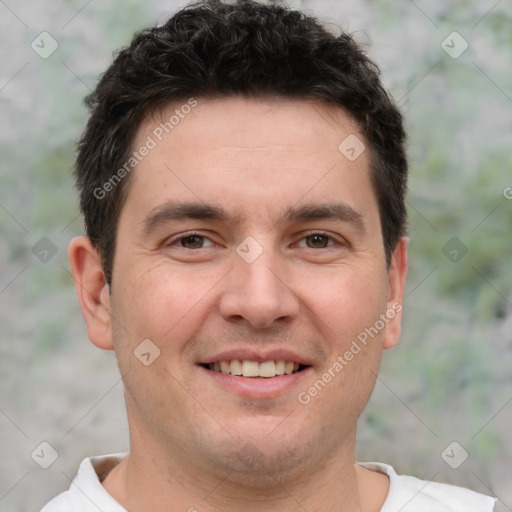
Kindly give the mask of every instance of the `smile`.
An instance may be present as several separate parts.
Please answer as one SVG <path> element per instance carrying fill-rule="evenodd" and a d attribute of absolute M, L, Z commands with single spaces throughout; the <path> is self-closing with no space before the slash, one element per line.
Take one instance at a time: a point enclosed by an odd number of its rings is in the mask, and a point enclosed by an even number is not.
<path fill-rule="evenodd" d="M 251 360 L 241 360 L 235 359 L 233 360 L 223 360 L 213 363 L 208 363 L 201 366 L 210 370 L 221 373 L 250 378 L 271 378 L 283 375 L 290 375 L 301 371 L 308 366 L 294 362 L 282 360 L 272 360 L 260 362 Z"/>

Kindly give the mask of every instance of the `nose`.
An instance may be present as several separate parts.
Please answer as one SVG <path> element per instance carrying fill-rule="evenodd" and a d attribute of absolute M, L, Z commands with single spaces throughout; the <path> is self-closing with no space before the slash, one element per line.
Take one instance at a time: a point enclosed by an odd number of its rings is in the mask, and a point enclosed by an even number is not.
<path fill-rule="evenodd" d="M 224 289 L 219 302 L 220 315 L 227 321 L 248 324 L 255 328 L 265 328 L 270 327 L 276 322 L 289 322 L 298 316 L 300 305 L 300 301 L 292 290 L 293 284 L 289 282 L 283 265 L 277 265 L 276 259 L 265 250 L 254 262 L 248 263 L 239 257 L 235 257 L 234 268 L 226 277 L 224 284 Z"/>

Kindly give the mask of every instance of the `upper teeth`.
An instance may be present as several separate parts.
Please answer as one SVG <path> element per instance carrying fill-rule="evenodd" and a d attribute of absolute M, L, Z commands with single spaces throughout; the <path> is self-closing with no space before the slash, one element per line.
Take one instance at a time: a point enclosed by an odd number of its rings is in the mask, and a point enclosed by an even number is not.
<path fill-rule="evenodd" d="M 271 360 L 259 363 L 257 361 L 245 360 L 225 360 L 208 364 L 209 369 L 224 373 L 246 377 L 275 377 L 276 375 L 291 374 L 299 369 L 299 363 L 290 362 L 282 360 Z"/>

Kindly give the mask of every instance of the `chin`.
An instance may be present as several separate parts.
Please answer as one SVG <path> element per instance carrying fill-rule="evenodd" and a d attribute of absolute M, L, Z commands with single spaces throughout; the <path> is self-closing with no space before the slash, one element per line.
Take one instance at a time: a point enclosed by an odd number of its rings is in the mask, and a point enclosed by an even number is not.
<path fill-rule="evenodd" d="M 227 481 L 248 487 L 265 488 L 280 486 L 311 471 L 312 464 L 323 455 L 321 439 L 316 443 L 311 440 L 306 440 L 304 432 L 286 432 L 286 437 L 269 434 L 273 429 L 263 428 L 259 429 L 259 437 L 254 428 L 246 435 L 239 433 L 236 438 L 231 437 L 216 441 L 212 439 L 201 449 L 202 456 L 207 458 L 217 474 L 221 472 Z"/>
<path fill-rule="evenodd" d="M 229 472 L 226 479 L 230 482 L 248 487 L 265 489 L 277 487 L 281 487 L 291 481 L 295 480 L 311 471 L 311 458 L 304 452 L 297 451 L 297 446 L 288 448 L 282 447 L 279 453 L 259 450 L 255 445 L 248 441 L 240 450 L 223 457 L 222 463 Z"/>

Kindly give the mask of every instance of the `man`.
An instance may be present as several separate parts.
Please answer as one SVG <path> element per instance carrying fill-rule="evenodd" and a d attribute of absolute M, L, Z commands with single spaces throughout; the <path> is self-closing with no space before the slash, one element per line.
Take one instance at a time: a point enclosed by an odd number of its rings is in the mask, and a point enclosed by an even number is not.
<path fill-rule="evenodd" d="M 231 4 L 207 1 L 184 8 L 163 25 L 141 32 L 117 57 L 87 101 L 92 113 L 78 148 L 77 177 L 87 234 L 70 242 L 69 258 L 90 341 L 102 349 L 115 350 L 124 383 L 130 434 L 130 453 L 85 459 L 71 488 L 48 504 L 43 511 L 280 511 L 392 512 L 491 511 L 495 500 L 466 489 L 396 475 L 390 465 L 354 462 L 356 422 L 374 388 L 382 351 L 398 343 L 407 261 L 406 213 L 404 204 L 407 170 L 401 115 L 380 83 L 377 69 L 347 33 L 336 37 L 305 14 L 251 2 Z"/>

